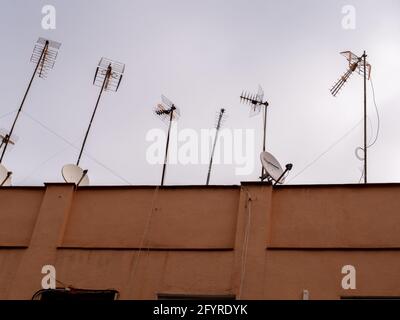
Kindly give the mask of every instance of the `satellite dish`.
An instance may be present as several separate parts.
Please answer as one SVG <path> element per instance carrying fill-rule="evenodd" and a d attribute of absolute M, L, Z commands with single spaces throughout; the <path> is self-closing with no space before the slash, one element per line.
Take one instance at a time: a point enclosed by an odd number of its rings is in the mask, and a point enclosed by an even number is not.
<path fill-rule="evenodd" d="M 267 172 L 267 176 L 274 181 L 278 181 L 279 180 L 279 184 L 283 184 L 285 180 L 285 177 L 281 177 L 284 172 L 278 160 L 271 154 L 267 152 L 262 152 L 260 156 L 263 167 L 266 171 Z"/>
<path fill-rule="evenodd" d="M 87 174 L 87 170 L 83 170 L 83 169 L 76 165 L 70 164 L 66 165 L 62 168 L 62 175 L 66 183 L 74 183 L 79 186 L 88 186 L 89 184 L 89 178 Z"/>
<path fill-rule="evenodd" d="M 6 187 L 11 186 L 11 172 L 8 171 L 4 166 L 0 164 L 0 187 Z"/>

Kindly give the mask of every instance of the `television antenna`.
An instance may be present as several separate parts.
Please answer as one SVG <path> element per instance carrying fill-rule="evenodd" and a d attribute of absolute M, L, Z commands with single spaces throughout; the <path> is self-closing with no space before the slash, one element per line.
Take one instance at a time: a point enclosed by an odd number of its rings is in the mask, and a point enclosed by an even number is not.
<path fill-rule="evenodd" d="M 368 183 L 367 172 L 367 148 L 368 150 L 367 141 L 367 80 L 370 80 L 371 72 L 371 65 L 366 61 L 367 55 L 365 50 L 363 55 L 359 57 L 350 51 L 345 51 L 340 53 L 347 59 L 349 64 L 349 68 L 344 74 L 334 85 L 330 90 L 335 98 L 340 91 L 347 82 L 352 74 L 356 72 L 363 76 L 364 82 L 364 92 L 363 90 L 364 98 L 364 147 L 357 149 L 363 151 L 364 155 L 361 159 L 364 160 L 364 168 L 363 172 L 364 182 L 366 184 Z"/>
<path fill-rule="evenodd" d="M 261 177 L 261 180 L 271 182 L 275 185 L 279 184 L 283 184 L 289 171 L 292 170 L 293 166 L 292 164 L 287 164 L 284 171 L 279 162 L 271 153 L 267 152 L 262 152 L 260 156 L 261 162 L 264 169 L 266 173 Z"/>
<path fill-rule="evenodd" d="M 125 67 L 124 63 L 117 62 L 103 57 L 98 64 L 95 74 L 93 82 L 94 85 L 100 87 L 100 91 L 84 138 L 76 164 L 67 164 L 62 169 L 62 175 L 66 183 L 74 183 L 79 186 L 89 185 L 88 170 L 81 169 L 79 166 L 84 149 L 98 106 L 102 96 L 103 92 L 114 92 L 118 91 L 124 73 Z"/>
<path fill-rule="evenodd" d="M 163 94 L 161 97 L 162 103 L 157 104 L 154 110 L 155 114 L 164 122 L 168 123 L 168 131 L 166 145 L 164 161 L 161 182 L 161 186 L 163 186 L 165 177 L 167 161 L 168 161 L 168 153 L 170 137 L 171 126 L 173 121 L 177 121 L 180 117 L 180 112 L 179 108 L 166 97 Z"/>
<path fill-rule="evenodd" d="M 264 98 L 264 92 L 261 86 L 259 85 L 257 94 L 253 94 L 246 92 L 242 92 L 242 95 L 240 97 L 242 103 L 249 104 L 251 106 L 250 113 L 250 117 L 253 117 L 257 115 L 261 112 L 261 108 L 263 108 L 264 115 L 263 120 L 263 147 L 262 151 L 265 152 L 266 150 L 266 134 L 267 116 L 267 112 L 269 104 Z M 261 178 L 266 174 L 264 167 L 262 169 Z"/>
<path fill-rule="evenodd" d="M 58 51 L 61 46 L 61 44 L 57 42 L 46 39 L 40 37 L 35 44 L 30 61 L 36 65 L 18 110 L 10 130 L 0 132 L 0 148 L 1 152 L 0 159 L 1 170 L 6 170 L 9 174 L 6 180 L 2 181 L 0 176 L 0 186 L 11 184 L 11 174 L 2 164 L 4 157 L 9 146 L 15 145 L 16 139 L 14 135 L 14 130 L 17 122 L 22 111 L 23 107 L 36 75 L 40 78 L 46 79 L 49 71 L 53 68 L 57 57 Z"/>
<path fill-rule="evenodd" d="M 219 132 L 223 123 L 226 119 L 227 116 L 226 111 L 225 109 L 221 109 L 218 114 L 215 128 L 216 126 L 216 131 L 213 146 L 210 161 L 209 165 L 207 178 L 206 185 L 208 186 L 210 181 L 210 177 L 212 168 L 213 160 L 214 155 L 217 141 L 218 140 Z"/>

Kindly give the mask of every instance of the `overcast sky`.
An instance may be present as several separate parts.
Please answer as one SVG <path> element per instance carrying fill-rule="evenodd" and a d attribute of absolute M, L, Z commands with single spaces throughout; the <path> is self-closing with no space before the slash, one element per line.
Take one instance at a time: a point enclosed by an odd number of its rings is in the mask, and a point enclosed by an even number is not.
<path fill-rule="evenodd" d="M 306 170 L 302 170 L 361 121 L 363 113 L 363 80 L 356 73 L 337 98 L 331 97 L 329 89 L 347 68 L 346 60 L 338 54 L 347 49 L 359 54 L 365 49 L 369 56 L 381 121 L 380 137 L 375 146 L 369 150 L 369 182 L 400 182 L 400 129 L 398 125 L 400 117 L 400 0 L 333 0 L 269 1 L 265 0 L 139 1 L 71 0 L 65 1 L 1 0 L 0 21 L 2 75 L 0 79 L 0 127 L 9 128 L 17 109 L 35 66 L 29 62 L 34 45 L 39 35 L 62 43 L 55 67 L 46 80 L 36 79 L 24 107 L 24 114 L 18 122 L 15 133 L 19 138 L 17 145 L 6 155 L 3 164 L 13 172 L 13 185 L 41 185 L 45 182 L 62 182 L 61 169 L 64 164 L 75 163 L 99 90 L 92 82 L 97 63 L 102 56 L 126 63 L 125 75 L 118 93 L 106 93 L 100 104 L 81 164 L 88 169 L 92 184 L 117 184 L 152 185 L 159 184 L 162 166 L 147 163 L 146 151 L 150 144 L 145 138 L 152 128 L 167 128 L 152 112 L 162 93 L 179 105 L 182 114 L 178 124 L 179 129 L 191 128 L 199 132 L 214 125 L 215 114 L 219 108 L 225 107 L 229 115 L 225 129 L 254 129 L 257 136 L 255 143 L 254 171 L 246 176 L 235 175 L 235 165 L 214 165 L 211 184 L 236 184 L 257 179 L 260 173 L 259 155 L 262 142 L 262 116 L 248 118 L 249 107 L 240 103 L 239 96 L 243 90 L 256 92 L 258 84 L 262 85 L 270 105 L 268 114 L 267 147 L 283 164 L 291 162 L 295 166 L 288 181 L 294 184 L 327 183 L 357 183 L 361 175 L 362 163 L 355 156 L 354 150 L 363 142 L 362 123 Z M 205 184 L 207 165 L 170 165 L 167 172 L 166 184 Z M 44 30 L 41 25 L 43 5 L 56 7 L 56 30 Z M 342 25 L 342 7 L 350 4 L 356 8 L 356 29 L 347 31 Z M 377 120 L 369 84 L 369 136 L 377 130 Z M 32 119 L 40 121 L 46 128 Z"/>

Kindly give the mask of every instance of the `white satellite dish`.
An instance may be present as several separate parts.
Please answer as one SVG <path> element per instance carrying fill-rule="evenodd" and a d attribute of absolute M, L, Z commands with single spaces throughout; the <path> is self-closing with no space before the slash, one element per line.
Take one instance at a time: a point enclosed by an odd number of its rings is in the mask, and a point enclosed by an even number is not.
<path fill-rule="evenodd" d="M 268 152 L 262 152 L 260 156 L 263 167 L 265 170 L 268 176 L 275 182 L 279 180 L 279 184 L 280 184 L 284 183 L 285 179 L 286 178 L 281 176 L 284 172 L 279 162 L 273 155 Z"/>
<path fill-rule="evenodd" d="M 11 174 L 4 166 L 0 164 L 0 187 L 6 187 L 11 186 Z"/>
<path fill-rule="evenodd" d="M 83 186 L 88 186 L 89 184 L 89 178 L 87 174 L 87 170 L 84 170 L 78 166 L 73 164 L 67 164 L 69 165 L 65 165 L 62 169 L 62 175 L 66 183 L 75 183 L 76 185 Z"/>

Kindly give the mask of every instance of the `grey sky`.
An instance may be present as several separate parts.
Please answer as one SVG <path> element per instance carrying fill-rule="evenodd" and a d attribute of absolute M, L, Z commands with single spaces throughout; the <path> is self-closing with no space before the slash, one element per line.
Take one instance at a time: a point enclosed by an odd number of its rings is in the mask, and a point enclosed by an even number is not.
<path fill-rule="evenodd" d="M 326 1 L 309 0 L 295 1 L 224 1 L 218 0 L 182 1 L 90 1 L 74 0 L 52 1 L 2 0 L 0 13 L 2 46 L 1 57 L 3 75 L 0 79 L 0 116 L 17 109 L 34 66 L 29 61 L 34 44 L 40 35 L 62 43 L 57 61 L 47 80 L 36 79 L 24 108 L 27 113 L 79 148 L 99 90 L 91 84 L 98 59 L 103 56 L 126 63 L 125 75 L 119 93 L 107 93 L 101 102 L 85 151 L 98 161 L 84 156 L 82 166 L 88 168 L 92 184 L 158 184 L 162 166 L 151 166 L 146 161 L 146 133 L 154 127 L 166 128 L 151 112 L 163 92 L 182 109 L 179 129 L 190 128 L 197 130 L 213 127 L 216 110 L 224 106 L 228 111 L 227 128 L 254 128 L 258 134 L 257 148 L 261 146 L 262 117 L 248 118 L 248 106 L 241 105 L 238 97 L 243 90 L 256 91 L 258 83 L 262 85 L 270 103 L 267 139 L 268 149 L 283 163 L 292 162 L 295 166 L 291 176 L 295 175 L 362 119 L 362 78 L 355 74 L 337 99 L 330 95 L 329 88 L 347 68 L 346 61 L 339 55 L 340 51 L 351 50 L 357 53 L 367 50 L 373 69 L 373 77 L 381 119 L 381 135 L 377 143 L 370 151 L 369 177 L 371 182 L 400 182 L 400 152 L 398 127 L 400 94 L 398 77 L 400 73 L 400 2 L 395 0 L 375 1 L 370 0 Z M 19 121 L 15 133 L 20 137 L 17 146 L 7 154 L 3 164 L 13 171 L 13 185 L 40 185 L 44 182 L 62 181 L 60 170 L 64 164 L 76 162 L 78 151 L 25 115 Z M 362 163 L 355 158 L 354 150 L 362 141 L 362 124 L 349 136 L 291 183 L 355 183 L 360 178 Z M 175 165 L 168 168 L 166 184 L 204 184 L 208 166 L 193 165 L 185 166 Z M 248 180 L 256 180 L 259 175 L 258 155 L 260 150 L 256 149 L 256 166 L 253 175 L 243 177 L 235 176 L 232 165 L 215 165 L 212 178 L 212 184 L 233 184 Z M 57 30 L 46 31 L 41 28 L 41 8 L 47 4 L 54 5 L 57 11 Z M 355 30 L 343 30 L 341 22 L 343 5 L 354 5 L 357 11 L 357 26 Z M 369 114 L 374 131 L 378 124 L 369 92 Z M 0 119 L 0 127 L 10 128 L 13 114 Z M 99 162 L 124 178 L 125 182 L 100 165 Z"/>

